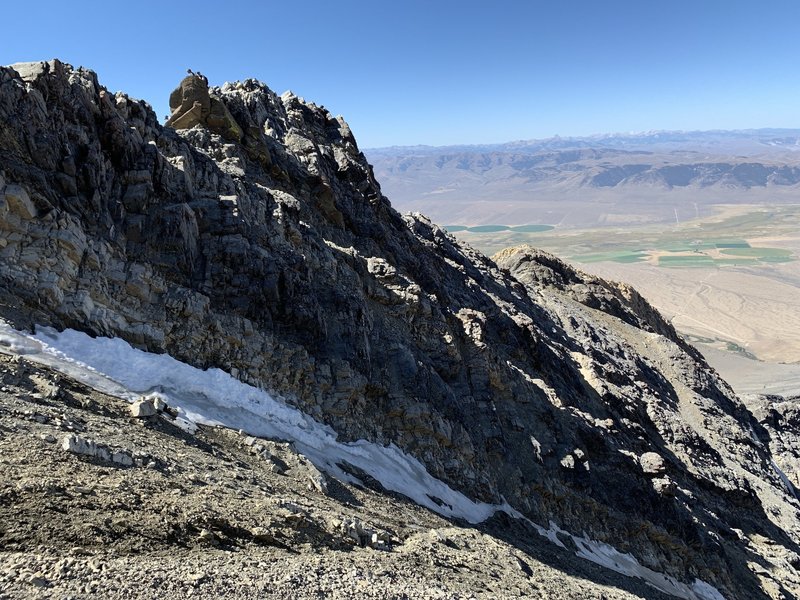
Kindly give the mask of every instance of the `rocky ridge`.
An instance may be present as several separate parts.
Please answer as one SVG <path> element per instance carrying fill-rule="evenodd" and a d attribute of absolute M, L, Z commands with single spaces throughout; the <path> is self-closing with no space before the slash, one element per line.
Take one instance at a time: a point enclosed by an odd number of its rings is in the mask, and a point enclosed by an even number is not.
<path fill-rule="evenodd" d="M 1 315 L 20 327 L 46 324 L 123 338 L 143 349 L 172 355 L 198 367 L 218 366 L 244 381 L 270 389 L 348 438 L 393 443 L 420 459 L 432 474 L 477 500 L 507 502 L 530 519 L 605 542 L 633 555 L 645 566 L 689 583 L 698 578 L 717 587 L 726 598 L 792 597 L 800 593 L 798 567 L 800 505 L 776 468 L 761 425 L 699 356 L 635 292 L 584 277 L 555 260 L 525 248 L 508 251 L 494 262 L 456 240 L 421 215 L 401 216 L 390 207 L 344 120 L 289 93 L 279 96 L 253 79 L 209 89 L 209 97 L 222 104 L 242 135 L 222 135 L 207 122 L 179 131 L 160 126 L 148 104 L 103 89 L 91 72 L 55 61 L 0 68 L 0 285 Z"/>

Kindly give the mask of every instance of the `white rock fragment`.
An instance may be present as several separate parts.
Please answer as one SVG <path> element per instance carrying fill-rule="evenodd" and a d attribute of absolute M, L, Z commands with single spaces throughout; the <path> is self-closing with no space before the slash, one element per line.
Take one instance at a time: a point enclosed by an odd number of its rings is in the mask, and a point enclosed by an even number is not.
<path fill-rule="evenodd" d="M 666 466 L 663 458 L 658 454 L 654 452 L 645 452 L 639 459 L 640 466 L 645 474 L 652 475 L 660 475 L 666 471 Z"/>
<path fill-rule="evenodd" d="M 153 398 L 141 398 L 133 403 L 130 407 L 131 415 L 136 418 L 143 418 L 156 415 L 158 412 Z"/>
<path fill-rule="evenodd" d="M 74 453 L 100 459 L 108 462 L 112 462 L 121 466 L 132 466 L 134 463 L 132 456 L 127 452 L 123 450 L 119 450 L 113 451 L 104 445 L 98 444 L 93 440 L 81 437 L 75 434 L 69 434 L 63 439 L 62 446 L 63 450 Z"/>
<path fill-rule="evenodd" d="M 328 485 L 327 480 L 324 474 L 314 468 L 314 472 L 309 474 L 309 489 L 314 490 L 322 494 L 327 495 L 328 491 Z"/>
<path fill-rule="evenodd" d="M 671 480 L 668 476 L 664 475 L 664 476 L 652 479 L 652 484 L 655 491 L 659 494 L 665 496 L 674 496 L 678 487 L 675 482 Z"/>
<path fill-rule="evenodd" d="M 339 527 L 345 534 L 360 546 L 383 550 L 389 549 L 391 542 L 391 537 L 384 532 L 378 531 L 365 527 L 359 519 L 355 517 L 346 519 L 340 523 Z"/>
<path fill-rule="evenodd" d="M 92 455 L 96 446 L 94 442 L 83 438 L 74 434 L 70 434 L 65 437 L 62 443 L 62 448 L 66 451 L 78 454 Z"/>
<path fill-rule="evenodd" d="M 151 397 L 153 405 L 157 412 L 163 412 L 167 410 L 168 406 L 164 398 L 159 395 Z"/>

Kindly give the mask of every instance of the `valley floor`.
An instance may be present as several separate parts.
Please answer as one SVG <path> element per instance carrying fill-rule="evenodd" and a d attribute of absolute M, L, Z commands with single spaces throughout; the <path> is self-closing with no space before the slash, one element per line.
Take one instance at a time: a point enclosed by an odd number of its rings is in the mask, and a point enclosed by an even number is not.
<path fill-rule="evenodd" d="M 800 205 L 787 203 L 771 205 L 765 196 L 763 204 L 713 205 L 714 213 L 674 223 L 636 223 L 631 221 L 639 209 L 634 203 L 624 204 L 632 212 L 627 222 L 586 228 L 560 228 L 542 233 L 454 233 L 459 237 L 490 255 L 504 247 L 525 242 L 562 257 L 581 269 L 604 278 L 630 284 L 661 312 L 690 342 L 701 350 L 709 361 L 738 393 L 768 393 L 789 396 L 800 394 Z M 753 257 L 760 252 L 767 257 L 763 260 Z M 727 248 L 737 244 L 747 248 Z M 782 255 L 771 257 L 770 252 Z"/>

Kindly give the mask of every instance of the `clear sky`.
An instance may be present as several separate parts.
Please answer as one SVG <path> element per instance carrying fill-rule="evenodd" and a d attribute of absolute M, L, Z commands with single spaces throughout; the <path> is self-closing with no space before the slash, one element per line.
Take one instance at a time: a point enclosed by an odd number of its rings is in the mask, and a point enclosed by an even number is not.
<path fill-rule="evenodd" d="M 796 0 L 371 0 L 315 0 L 187 2 L 64 2 L 15 0 L 4 4 L 0 64 L 54 58 L 94 69 L 105 86 L 149 101 L 162 118 L 168 111 L 168 95 L 189 68 L 201 71 L 215 84 L 251 77 L 259 78 L 279 94 L 288 89 L 346 117 L 362 148 L 391 145 L 485 143 L 547 137 L 665 129 L 800 127 L 800 3 Z"/>

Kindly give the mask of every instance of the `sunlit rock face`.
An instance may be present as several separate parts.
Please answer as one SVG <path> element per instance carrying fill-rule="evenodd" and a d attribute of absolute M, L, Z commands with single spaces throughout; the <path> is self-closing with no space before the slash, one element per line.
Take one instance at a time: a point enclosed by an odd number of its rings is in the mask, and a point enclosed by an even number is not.
<path fill-rule="evenodd" d="M 770 585 L 798 594 L 798 505 L 757 434 L 763 430 L 728 387 L 634 290 L 581 275 L 556 259 L 526 248 L 511 249 L 493 261 L 457 241 L 421 215 L 401 216 L 390 207 L 345 121 L 289 93 L 279 96 L 254 79 L 208 89 L 233 120 L 220 129 L 201 119 L 185 130 L 163 127 L 147 104 L 103 89 L 93 72 L 52 61 L 0 68 L 0 313 L 18 325 L 46 324 L 124 339 L 141 348 L 170 354 L 197 367 L 219 366 L 241 380 L 271 390 L 335 430 L 344 439 L 392 443 L 421 460 L 430 473 L 473 498 L 495 504 L 504 500 L 530 519 L 608 543 L 635 556 L 645 566 L 690 583 L 697 577 L 717 587 L 728 598 L 761 598 Z M 751 569 L 754 554 L 767 568 Z"/>

